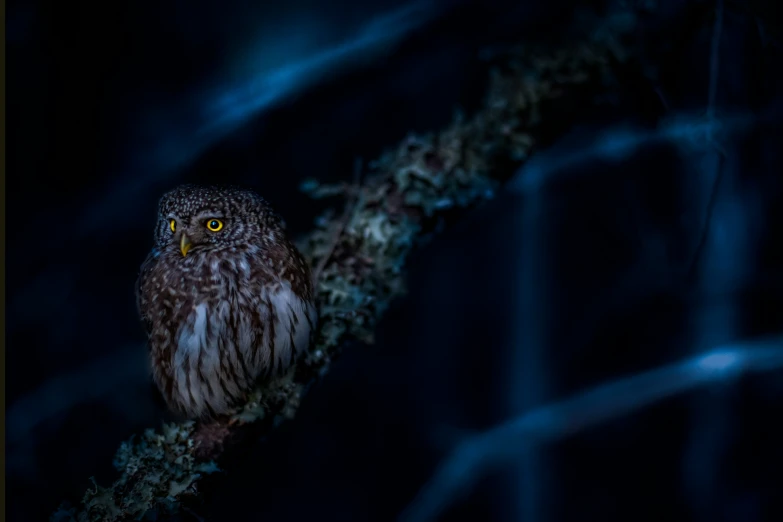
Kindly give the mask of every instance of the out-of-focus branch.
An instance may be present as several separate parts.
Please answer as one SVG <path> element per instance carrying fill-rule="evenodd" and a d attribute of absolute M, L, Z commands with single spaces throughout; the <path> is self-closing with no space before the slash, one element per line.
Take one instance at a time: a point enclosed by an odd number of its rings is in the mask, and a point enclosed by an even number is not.
<path fill-rule="evenodd" d="M 436 519 L 444 509 L 475 482 L 490 467 L 513 461 L 512 457 L 542 444 L 564 438 L 669 397 L 703 386 L 721 382 L 748 372 L 770 371 L 783 369 L 783 340 L 775 339 L 739 346 L 728 346 L 667 366 L 612 382 L 581 393 L 572 398 L 538 408 L 487 431 L 463 441 L 449 458 L 439 466 L 432 478 L 421 490 L 414 501 L 399 518 L 399 522 L 424 522 Z"/>
<path fill-rule="evenodd" d="M 716 141 L 714 134 L 711 130 L 707 137 L 708 142 L 718 155 L 713 182 L 711 187 L 701 231 L 687 272 L 688 279 L 692 280 L 695 276 L 708 235 L 719 188 L 723 177 L 723 165 L 725 153 Z M 715 17 L 711 39 L 708 102 L 706 113 L 707 122 L 715 122 L 716 102 L 718 83 L 720 58 L 720 44 L 723 20 L 723 0 L 717 0 Z"/>

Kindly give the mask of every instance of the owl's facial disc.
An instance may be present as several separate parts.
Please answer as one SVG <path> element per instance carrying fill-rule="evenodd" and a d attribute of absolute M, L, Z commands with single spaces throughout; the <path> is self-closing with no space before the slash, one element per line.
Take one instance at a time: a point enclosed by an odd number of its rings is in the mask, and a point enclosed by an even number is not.
<path fill-rule="evenodd" d="M 180 245 L 180 250 L 182 253 L 183 257 L 185 257 L 192 246 L 192 244 L 190 240 L 187 235 L 183 232 L 181 236 Z"/>

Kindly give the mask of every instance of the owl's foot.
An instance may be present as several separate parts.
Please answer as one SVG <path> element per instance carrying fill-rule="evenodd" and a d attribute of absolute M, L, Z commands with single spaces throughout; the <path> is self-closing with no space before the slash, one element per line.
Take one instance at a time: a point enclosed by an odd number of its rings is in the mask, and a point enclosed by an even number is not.
<path fill-rule="evenodd" d="M 199 460 L 216 460 L 222 453 L 225 445 L 231 435 L 230 424 L 230 418 L 226 416 L 215 420 L 198 424 L 192 438 L 196 444 L 195 455 Z"/>

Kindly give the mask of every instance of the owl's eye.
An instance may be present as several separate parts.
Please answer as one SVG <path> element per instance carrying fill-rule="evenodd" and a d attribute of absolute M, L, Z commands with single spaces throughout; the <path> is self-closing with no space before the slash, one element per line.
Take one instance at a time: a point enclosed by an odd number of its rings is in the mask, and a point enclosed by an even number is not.
<path fill-rule="evenodd" d="M 222 221 L 215 219 L 213 219 L 208 221 L 206 226 L 209 230 L 213 232 L 217 232 L 221 230 L 224 226 Z"/>
<path fill-rule="evenodd" d="M 177 231 L 176 230 L 176 221 L 173 219 L 171 219 L 170 222 L 170 230 L 173 232 Z"/>

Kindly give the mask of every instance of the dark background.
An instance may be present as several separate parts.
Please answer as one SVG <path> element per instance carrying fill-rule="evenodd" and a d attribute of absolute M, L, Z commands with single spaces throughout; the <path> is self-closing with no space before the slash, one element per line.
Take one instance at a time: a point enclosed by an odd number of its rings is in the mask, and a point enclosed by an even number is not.
<path fill-rule="evenodd" d="M 477 54 L 486 45 L 562 34 L 578 8 L 601 17 L 609 2 L 445 1 L 405 12 L 400 2 L 288 2 L 269 5 L 232 2 L 9 2 L 7 12 L 7 463 L 9 520 L 45 520 L 62 499 L 78 499 L 92 476 L 109 483 L 117 444 L 164 417 L 151 392 L 133 294 L 138 267 L 149 249 L 157 199 L 164 190 L 183 181 L 239 182 L 255 187 L 277 207 L 294 233 L 306 232 L 320 209 L 296 189 L 303 178 L 346 179 L 357 155 L 370 160 L 411 132 L 433 131 L 448 123 L 457 105 L 469 111 L 479 105 L 488 75 Z M 548 187 L 533 196 L 506 189 L 414 257 L 409 280 L 411 292 L 384 317 L 375 347 L 350 346 L 329 375 L 306 399 L 298 416 L 258 446 L 210 499 L 206 512 L 215 520 L 393 520 L 461 436 L 491 426 L 534 406 L 725 343 L 781 332 L 783 324 L 783 160 L 780 116 L 783 72 L 779 39 L 780 11 L 775 2 L 725 2 L 719 52 L 715 115 L 744 114 L 752 123 L 719 135 L 724 155 L 720 187 L 711 199 L 717 153 L 689 139 L 645 144 L 620 161 L 577 156 L 596 134 L 620 124 L 660 130 L 678 117 L 704 114 L 709 102 L 711 42 L 715 2 L 662 0 L 634 33 L 647 50 L 641 63 L 649 78 L 627 81 L 616 100 L 578 116 L 578 124 L 540 156 L 578 159 L 552 171 Z M 453 504 L 452 520 L 652 520 L 754 521 L 783 519 L 782 385 L 780 372 L 750 376 L 726 386 L 670 400 L 537 451 L 535 455 L 477 480 L 479 487 Z M 524 210 L 534 198 L 540 210 L 533 235 Z M 708 213 L 711 223 L 698 258 L 696 252 Z M 526 278 L 531 265 L 542 273 L 534 286 Z"/>

